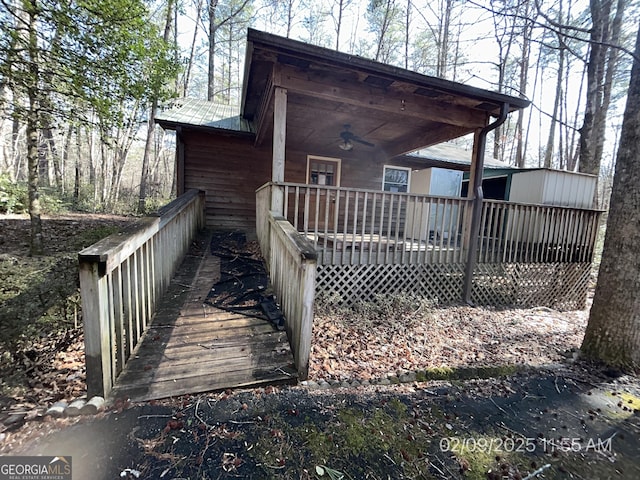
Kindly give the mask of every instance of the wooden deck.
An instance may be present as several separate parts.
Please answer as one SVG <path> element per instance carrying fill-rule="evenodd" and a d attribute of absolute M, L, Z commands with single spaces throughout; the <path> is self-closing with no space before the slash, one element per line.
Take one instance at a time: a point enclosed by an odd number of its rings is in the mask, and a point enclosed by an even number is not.
<path fill-rule="evenodd" d="M 293 382 L 297 380 L 286 332 L 280 332 L 265 320 L 219 309 L 204 303 L 208 293 L 220 274 L 220 259 L 210 254 L 209 235 L 197 239 L 198 248 L 190 252 L 172 281 L 168 291 L 163 297 L 151 324 L 115 384 L 111 397 L 116 398 L 127 398 L 134 402 L 230 388 Z"/>

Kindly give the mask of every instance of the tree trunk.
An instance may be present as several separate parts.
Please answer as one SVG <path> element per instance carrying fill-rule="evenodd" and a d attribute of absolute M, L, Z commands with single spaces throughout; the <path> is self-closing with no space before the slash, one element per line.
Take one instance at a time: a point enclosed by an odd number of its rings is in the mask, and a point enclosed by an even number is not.
<path fill-rule="evenodd" d="M 439 26 L 438 57 L 436 77 L 447 78 L 448 55 L 449 45 L 449 27 L 451 16 L 452 0 L 446 0 L 444 8 L 443 17 L 441 17 Z"/>
<path fill-rule="evenodd" d="M 194 61 L 196 44 L 198 32 L 198 23 L 194 28 L 193 36 L 191 41 L 189 57 L 184 77 L 183 86 L 182 96 L 187 98 L 188 89 L 190 80 L 191 72 L 193 65 Z M 200 19 L 202 7 L 202 0 L 198 0 L 196 8 L 196 13 L 195 18 Z"/>
<path fill-rule="evenodd" d="M 640 39 L 640 30 L 636 41 L 635 54 L 616 164 L 605 242 L 595 295 L 582 347 L 583 354 L 588 359 L 602 362 L 611 367 L 635 371 L 640 370 L 640 298 L 638 291 L 640 263 Z"/>
<path fill-rule="evenodd" d="M 600 167 L 600 159 L 596 157 L 596 136 L 594 130 L 596 126 L 596 121 L 601 104 L 606 54 L 606 46 L 602 44 L 608 39 L 609 18 L 611 7 L 611 0 L 590 0 L 590 9 L 592 20 L 590 51 L 589 60 L 587 64 L 587 87 L 585 111 L 583 125 L 581 129 L 579 170 L 583 173 L 598 175 Z"/>
<path fill-rule="evenodd" d="M 43 137 L 38 136 L 38 166 L 39 184 L 48 187 L 50 186 L 49 169 L 49 165 L 47 151 L 47 145 Z"/>
<path fill-rule="evenodd" d="M 563 91 L 562 86 L 563 82 L 564 68 L 565 50 L 561 45 L 561 41 L 559 42 L 558 61 L 555 95 L 553 109 L 545 153 L 543 166 L 546 168 L 551 168 L 555 143 L 555 135 L 558 122 L 558 112 L 563 96 Z"/>
<path fill-rule="evenodd" d="M 153 97 L 149 115 L 147 135 L 143 157 L 139 194 L 137 210 L 139 214 L 145 213 L 146 209 L 147 186 L 148 180 L 150 157 L 155 137 L 155 119 L 158 107 L 158 102 L 157 95 Z M 173 0 L 169 0 L 167 7 L 167 13 L 164 32 L 164 41 L 168 42 L 170 38 L 172 21 L 173 7 Z M 118 174 L 118 188 L 119 186 L 122 167 Z"/>
<path fill-rule="evenodd" d="M 336 39 L 335 50 L 338 51 L 339 49 L 340 40 L 341 26 L 342 28 L 343 5 L 345 0 L 339 0 L 338 5 L 338 17 L 336 23 Z"/>
<path fill-rule="evenodd" d="M 411 0 L 407 1 L 405 16 L 405 34 L 404 51 L 405 49 L 404 55 L 405 59 L 404 63 L 404 67 L 407 71 L 409 68 L 409 53 L 410 35 L 411 13 Z"/>
<path fill-rule="evenodd" d="M 527 90 L 529 67 L 529 60 L 532 29 L 532 22 L 525 21 L 523 28 L 522 48 L 520 62 L 519 89 L 519 94 L 525 96 Z M 524 168 L 525 164 L 525 156 L 524 127 L 524 118 L 525 114 L 524 109 L 519 109 L 518 112 L 516 127 L 516 146 L 515 165 L 520 168 Z M 525 6 L 525 16 L 529 17 L 531 13 L 528 6 Z"/>
<path fill-rule="evenodd" d="M 383 50 L 384 42 L 390 23 L 391 12 L 392 4 L 392 0 L 387 0 L 384 13 L 383 21 L 379 32 L 377 32 L 379 36 L 377 40 L 376 52 L 374 60 L 377 61 L 381 61 L 381 55 Z"/>
<path fill-rule="evenodd" d="M 79 202 L 79 193 L 82 174 L 81 165 L 82 152 L 81 149 L 81 129 L 77 126 L 75 130 L 76 142 L 76 149 L 77 147 L 76 155 L 74 173 L 73 205 L 77 207 Z"/>
<path fill-rule="evenodd" d="M 38 110 L 39 106 L 38 97 L 39 79 L 40 75 L 38 61 L 38 50 L 36 24 L 36 6 L 30 3 L 25 5 L 28 15 L 28 29 L 29 83 L 27 87 L 28 102 L 29 100 L 27 119 L 27 144 L 29 212 L 31 223 L 30 255 L 39 255 L 43 254 L 43 240 L 40 203 L 39 196 L 39 166 L 38 143 Z"/>
<path fill-rule="evenodd" d="M 140 214 L 145 213 L 146 209 L 147 186 L 150 157 L 155 131 L 155 116 L 157 111 L 158 103 L 154 98 L 149 115 L 147 134 L 142 164 L 142 171 L 140 183 L 137 211 Z"/>
<path fill-rule="evenodd" d="M 209 0 L 208 12 L 209 14 L 209 33 L 208 60 L 208 73 L 207 96 L 207 101 L 213 101 L 215 96 L 215 64 L 216 42 L 216 33 L 217 29 L 216 20 L 216 16 L 217 0 Z"/>
<path fill-rule="evenodd" d="M 603 153 L 607 120 L 607 116 L 611 100 L 612 89 L 614 74 L 616 73 L 620 51 L 618 48 L 607 47 L 607 53 L 606 64 L 602 89 L 601 107 L 597 109 L 594 126 L 594 135 L 596 140 L 594 144 L 594 156 L 598 164 L 598 174 Z M 620 41 L 620 37 L 624 13 L 628 0 L 618 0 L 615 15 L 610 27 L 607 41 L 613 45 L 618 45 Z"/>

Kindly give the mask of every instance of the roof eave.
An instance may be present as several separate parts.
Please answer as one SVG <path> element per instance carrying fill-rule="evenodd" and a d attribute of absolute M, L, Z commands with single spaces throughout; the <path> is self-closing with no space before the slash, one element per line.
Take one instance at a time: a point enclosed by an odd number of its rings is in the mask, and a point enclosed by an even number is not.
<path fill-rule="evenodd" d="M 356 68 L 367 73 L 412 83 L 418 86 L 437 89 L 444 92 L 458 95 L 462 95 L 482 101 L 493 102 L 500 105 L 507 103 L 514 109 L 520 109 L 528 107 L 532 102 L 527 99 L 490 91 L 456 82 L 426 75 L 341 52 L 270 34 L 249 28 L 247 35 L 247 53 L 252 55 L 255 45 L 262 45 L 266 48 L 293 55 L 302 55 L 310 59 L 324 63 L 343 66 L 350 69 Z M 250 55 L 245 64 L 245 76 L 242 101 L 244 108 L 250 63 Z"/>

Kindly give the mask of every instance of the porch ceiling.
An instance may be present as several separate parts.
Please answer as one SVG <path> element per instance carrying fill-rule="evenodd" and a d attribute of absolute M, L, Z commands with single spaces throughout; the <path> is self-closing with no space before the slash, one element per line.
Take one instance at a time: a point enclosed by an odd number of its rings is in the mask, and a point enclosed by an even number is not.
<path fill-rule="evenodd" d="M 338 154 L 344 125 L 350 125 L 352 133 L 376 146 L 371 147 L 358 143 L 354 143 L 354 150 L 363 153 L 381 153 L 388 158 L 464 135 L 484 126 L 499 112 L 501 104 L 509 102 L 511 111 L 526 107 L 529 101 L 419 74 L 357 57 L 249 29 L 242 116 L 255 124 L 257 144 L 268 139 L 273 125 L 273 104 L 270 97 L 275 86 L 285 87 L 288 93 L 287 112 L 287 143 L 290 148 Z"/>

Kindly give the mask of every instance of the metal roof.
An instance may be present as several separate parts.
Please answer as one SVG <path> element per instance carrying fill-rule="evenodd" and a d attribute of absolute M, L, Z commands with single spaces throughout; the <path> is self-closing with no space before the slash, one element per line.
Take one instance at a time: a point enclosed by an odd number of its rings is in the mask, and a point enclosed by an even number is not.
<path fill-rule="evenodd" d="M 158 113 L 155 121 L 165 128 L 174 128 L 178 125 L 188 125 L 197 127 L 210 128 L 245 133 L 253 133 L 250 123 L 240 116 L 240 107 L 236 105 L 228 105 L 190 98 L 182 98 L 174 100 L 168 107 L 168 109 Z"/>
<path fill-rule="evenodd" d="M 463 165 L 471 165 L 472 155 L 472 150 L 444 143 L 428 147 L 409 154 L 408 155 L 419 159 L 422 158 Z M 489 155 L 486 155 L 484 161 L 484 168 L 500 168 L 517 170 L 517 168 L 512 166 L 507 163 L 495 159 Z"/>

